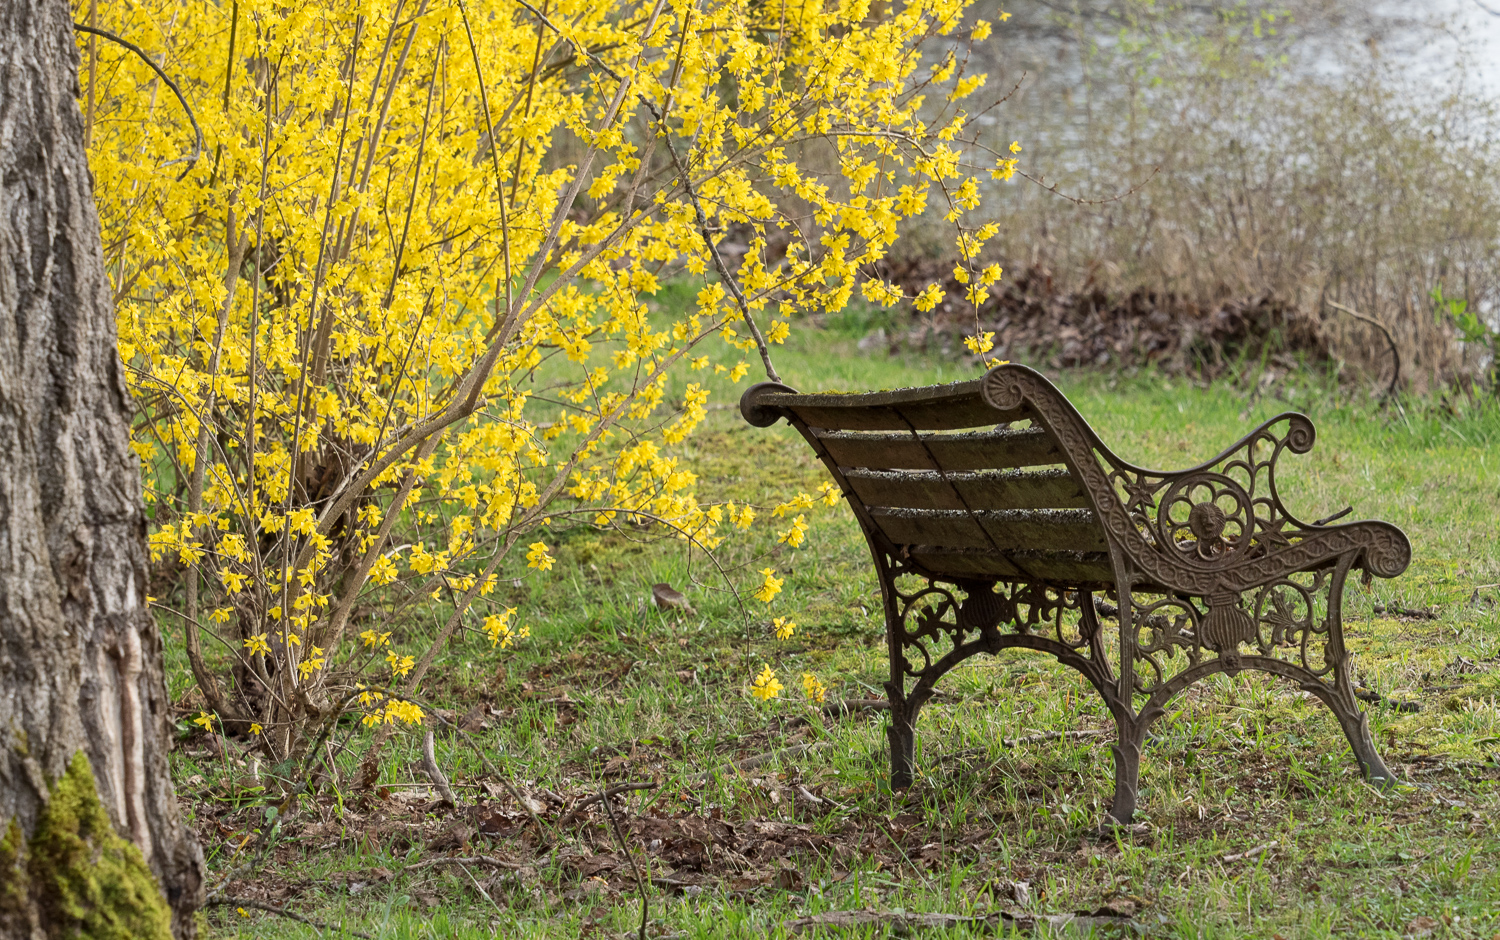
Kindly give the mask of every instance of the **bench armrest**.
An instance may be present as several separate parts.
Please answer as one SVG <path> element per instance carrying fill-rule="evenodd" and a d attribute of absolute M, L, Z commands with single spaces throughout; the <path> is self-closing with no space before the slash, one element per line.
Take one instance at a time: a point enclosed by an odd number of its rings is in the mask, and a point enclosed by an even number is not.
<path fill-rule="evenodd" d="M 1328 565 L 1341 556 L 1354 552 L 1357 565 L 1378 576 L 1395 577 L 1410 563 L 1410 544 L 1399 528 L 1377 521 L 1322 526 L 1302 521 L 1287 509 L 1277 489 L 1278 464 L 1284 453 L 1304 454 L 1311 450 L 1317 434 L 1309 417 L 1287 412 L 1265 422 L 1213 458 L 1181 471 L 1161 471 L 1135 465 L 1116 456 L 1056 388 L 1036 371 L 1017 365 L 1002 365 L 985 375 L 983 395 L 994 408 L 1014 408 L 1023 398 L 1062 445 L 1070 467 L 1084 483 L 1109 534 L 1142 574 L 1166 587 L 1194 592 L 1230 589 L 1243 581 L 1263 579 L 1275 571 L 1293 571 Z"/>

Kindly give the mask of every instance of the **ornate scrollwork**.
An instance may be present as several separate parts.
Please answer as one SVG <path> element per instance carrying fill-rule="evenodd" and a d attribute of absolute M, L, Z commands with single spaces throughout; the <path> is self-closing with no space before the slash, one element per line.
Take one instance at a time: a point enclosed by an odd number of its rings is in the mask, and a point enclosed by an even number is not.
<path fill-rule="evenodd" d="M 1366 569 L 1385 578 L 1398 575 L 1410 558 L 1410 545 L 1396 527 L 1374 521 L 1317 527 L 1298 520 L 1282 503 L 1276 484 L 1276 466 L 1282 452 L 1306 453 L 1317 436 L 1309 419 L 1299 414 L 1285 414 L 1266 422 L 1215 458 L 1181 472 L 1158 472 L 1130 464 L 1114 456 L 1062 395 L 1044 377 L 1022 366 L 1004 365 L 991 370 L 983 380 L 982 393 L 993 406 L 1014 409 L 1024 403 L 1063 447 L 1070 467 L 1096 501 L 1100 522 L 1145 579 L 1165 588 L 1204 596 L 1213 591 L 1243 592 L 1292 572 L 1328 565 L 1351 552 L 1359 554 Z M 1219 521 L 1214 509 L 1194 509 L 1212 505 L 1225 514 L 1218 542 L 1203 539 L 1194 529 L 1210 533 Z"/>
<path fill-rule="evenodd" d="M 1255 521 L 1255 506 L 1249 494 L 1231 478 L 1219 473 L 1199 473 L 1181 476 L 1167 486 L 1155 519 L 1158 544 L 1175 550 L 1182 559 L 1190 563 L 1220 564 L 1228 559 L 1242 557 L 1252 547 Z"/>
<path fill-rule="evenodd" d="M 1001 411 L 1011 411 L 1019 407 L 1026 394 L 1026 389 L 1022 382 L 1017 380 L 1017 372 L 992 368 L 983 378 L 981 388 L 981 395 L 990 406 Z"/>
<path fill-rule="evenodd" d="M 1204 613 L 1189 599 L 1169 596 L 1156 598 L 1142 602 L 1135 593 L 1131 594 L 1132 620 L 1135 625 L 1135 665 L 1133 679 L 1134 690 L 1142 694 L 1149 694 L 1165 682 L 1186 669 L 1197 666 L 1204 657 L 1198 637 Z M 1185 665 L 1178 669 L 1170 668 L 1171 661 L 1180 652 L 1185 656 Z"/>
<path fill-rule="evenodd" d="M 1308 679 L 1326 679 L 1342 654 L 1330 626 L 1331 609 L 1330 596 L 1336 582 L 1328 570 L 1296 573 L 1273 581 L 1253 591 L 1241 593 L 1224 592 L 1199 598 L 1131 592 L 1135 642 L 1134 690 L 1146 696 L 1183 673 L 1218 659 L 1231 675 L 1243 667 L 1242 655 L 1280 660 L 1303 669 Z"/>
<path fill-rule="evenodd" d="M 1215 570 L 1234 566 L 1303 540 L 1307 532 L 1284 508 L 1275 487 L 1275 463 L 1281 451 L 1292 448 L 1293 437 L 1299 447 L 1311 442 L 1311 423 L 1293 420 L 1287 416 L 1285 433 L 1278 435 L 1274 424 L 1261 427 L 1231 451 L 1199 467 L 1178 473 L 1156 473 L 1126 464 L 1105 451 L 1098 453 L 1111 489 L 1118 496 L 1133 529 L 1150 548 L 1181 564 L 1200 570 Z"/>
<path fill-rule="evenodd" d="M 895 560 L 890 560 L 890 588 L 896 602 L 897 637 L 902 655 L 902 672 L 922 686 L 930 687 L 945 673 L 976 652 L 993 652 L 1008 645 L 1035 645 L 1024 640 L 1037 640 L 1077 655 L 1087 655 L 1100 640 L 1091 626 L 1097 621 L 1082 615 L 1080 593 L 1030 583 L 1011 584 L 982 581 L 942 581 L 930 579 Z"/>
<path fill-rule="evenodd" d="M 1253 609 L 1257 629 L 1256 644 L 1261 655 L 1293 662 L 1314 676 L 1323 678 L 1335 667 L 1341 654 L 1336 647 L 1330 623 L 1333 580 L 1327 571 L 1300 573 L 1276 580 L 1256 591 Z"/>

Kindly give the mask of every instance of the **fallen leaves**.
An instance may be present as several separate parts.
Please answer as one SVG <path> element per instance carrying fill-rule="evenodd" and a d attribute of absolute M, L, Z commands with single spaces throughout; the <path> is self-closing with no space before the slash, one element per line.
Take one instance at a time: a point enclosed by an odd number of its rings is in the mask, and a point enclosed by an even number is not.
<path fill-rule="evenodd" d="M 1056 931 L 1066 928 L 1081 932 L 1103 927 L 1137 926 L 1128 918 L 1115 914 L 1068 914 L 1050 915 L 997 912 L 981 915 L 962 915 L 946 913 L 912 913 L 897 911 L 846 910 L 825 912 L 785 922 L 784 927 L 791 933 L 806 933 L 830 928 L 847 929 L 874 927 L 890 928 L 894 931 L 909 931 L 917 929 L 952 929 L 963 925 L 982 926 L 1003 930 L 1020 930 L 1031 931 L 1045 928 Z"/>

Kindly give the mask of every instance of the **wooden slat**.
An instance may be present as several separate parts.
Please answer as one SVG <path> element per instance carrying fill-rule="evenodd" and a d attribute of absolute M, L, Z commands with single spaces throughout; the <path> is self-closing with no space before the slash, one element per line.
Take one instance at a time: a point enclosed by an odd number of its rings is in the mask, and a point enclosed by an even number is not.
<path fill-rule="evenodd" d="M 1006 557 L 983 551 L 946 550 L 930 546 L 913 546 L 908 556 L 911 561 L 933 576 L 963 579 L 969 578 L 1020 581 L 1041 581 L 1050 583 L 1083 586 L 1112 584 L 1114 577 L 1107 552 L 1016 552 Z"/>
<path fill-rule="evenodd" d="M 897 545 L 921 544 L 957 548 L 982 549 L 991 548 L 991 542 L 976 518 L 967 513 L 937 510 L 909 510 L 877 508 L 870 511 L 870 516 L 891 542 Z"/>
<path fill-rule="evenodd" d="M 1086 508 L 1090 505 L 1082 489 L 1067 470 L 951 472 L 941 474 L 934 471 L 893 471 L 846 469 L 842 473 L 860 500 L 867 506 L 888 506 L 909 508 L 995 510 L 1011 509 Z"/>
<path fill-rule="evenodd" d="M 1024 406 L 1013 411 L 996 411 L 981 396 L 979 379 L 970 382 L 858 394 L 810 394 L 769 392 L 759 396 L 756 401 L 759 407 L 791 413 L 804 424 L 814 428 L 875 431 L 884 430 L 948 430 L 994 426 L 1024 419 L 1029 413 Z"/>
<path fill-rule="evenodd" d="M 1041 427 L 1019 429 L 1005 429 L 959 434 L 866 433 L 845 431 L 814 431 L 815 436 L 839 466 L 890 469 L 964 471 L 986 469 L 1007 469 L 1058 464 L 1063 462 L 1062 454 L 1053 438 Z"/>
<path fill-rule="evenodd" d="M 1035 551 L 1014 552 L 1010 557 L 1016 566 L 1024 569 L 1033 579 L 1056 583 L 1083 584 L 1114 584 L 1114 572 L 1107 552 Z"/>
<path fill-rule="evenodd" d="M 924 545 L 964 549 L 997 549 L 1003 552 L 1018 550 L 1103 552 L 1108 548 L 1104 535 L 1091 509 L 1042 510 L 967 511 L 873 508 L 868 515 L 892 543 L 899 545 Z"/>
<path fill-rule="evenodd" d="M 1108 546 L 1104 533 L 1091 509 L 1042 509 L 974 512 L 1000 550 L 1077 551 L 1091 552 L 1106 551 Z"/>

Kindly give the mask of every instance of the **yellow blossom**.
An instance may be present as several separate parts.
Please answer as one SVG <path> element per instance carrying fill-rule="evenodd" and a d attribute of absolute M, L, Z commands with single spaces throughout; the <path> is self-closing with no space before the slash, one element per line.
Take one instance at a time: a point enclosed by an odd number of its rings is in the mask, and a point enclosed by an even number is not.
<path fill-rule="evenodd" d="M 528 561 L 528 567 L 546 571 L 553 566 L 554 560 L 548 553 L 548 547 L 544 542 L 538 541 L 530 545 L 526 557 Z"/>
<path fill-rule="evenodd" d="M 827 690 L 823 683 L 813 674 L 804 672 L 801 676 L 806 697 L 812 702 L 821 703 L 825 700 Z"/>
<path fill-rule="evenodd" d="M 799 547 L 803 541 L 808 528 L 805 515 L 798 515 L 794 520 L 790 529 L 784 532 L 779 536 L 778 541 L 794 548 Z"/>
<path fill-rule="evenodd" d="M 762 569 L 763 582 L 753 595 L 764 603 L 770 604 L 781 590 L 785 579 L 775 577 L 775 569 L 769 567 Z"/>
<path fill-rule="evenodd" d="M 392 649 L 387 654 L 386 660 L 392 671 L 394 677 L 401 677 L 406 675 L 415 665 L 414 657 L 399 655 Z"/>
<path fill-rule="evenodd" d="M 492 648 L 498 645 L 501 649 L 506 649 L 512 646 L 517 640 L 530 636 L 529 626 L 513 627 L 510 620 L 516 612 L 516 608 L 507 608 L 501 614 L 487 616 L 483 623 L 483 629 L 490 639 Z"/>
<path fill-rule="evenodd" d="M 324 664 L 323 649 L 313 645 L 311 656 L 298 664 L 299 670 L 303 679 L 308 678 L 313 672 L 322 668 Z"/>
<path fill-rule="evenodd" d="M 763 670 L 753 679 L 751 694 L 758 699 L 766 701 L 777 697 L 783 687 L 773 671 L 768 665 L 763 665 Z"/>
<path fill-rule="evenodd" d="M 243 646 L 248 650 L 250 655 L 266 655 L 271 652 L 266 633 L 259 633 L 243 640 Z"/>
<path fill-rule="evenodd" d="M 782 618 L 778 617 L 773 619 L 773 630 L 778 640 L 787 640 L 793 636 L 798 625 L 789 618 Z"/>
<path fill-rule="evenodd" d="M 944 292 L 935 282 L 926 288 L 913 300 L 913 305 L 918 311 L 928 312 L 935 308 L 944 296 Z"/>

